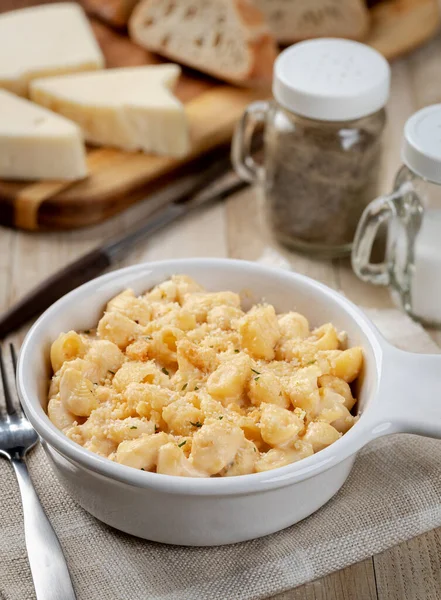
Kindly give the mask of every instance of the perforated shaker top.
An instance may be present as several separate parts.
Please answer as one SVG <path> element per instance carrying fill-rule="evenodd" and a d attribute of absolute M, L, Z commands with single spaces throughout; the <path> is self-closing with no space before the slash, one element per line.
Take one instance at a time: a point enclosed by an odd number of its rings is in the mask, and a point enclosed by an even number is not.
<path fill-rule="evenodd" d="M 389 95 L 390 81 L 390 66 L 382 55 L 371 47 L 354 41 L 330 38 L 324 38 L 302 42 L 289 47 L 280 54 L 275 63 L 273 83 L 273 94 L 278 103 L 290 111 L 309 118 L 328 121 L 345 121 L 360 118 L 376 112 L 386 104 Z"/>
<path fill-rule="evenodd" d="M 441 184 L 441 103 L 423 108 L 410 117 L 405 125 L 402 148 L 402 158 L 407 167 L 420 176 L 430 181 Z"/>

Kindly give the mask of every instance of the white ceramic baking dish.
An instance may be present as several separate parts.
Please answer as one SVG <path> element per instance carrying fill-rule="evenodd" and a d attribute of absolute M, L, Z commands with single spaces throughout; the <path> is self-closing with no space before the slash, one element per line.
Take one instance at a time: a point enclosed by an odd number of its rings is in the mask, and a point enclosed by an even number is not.
<path fill-rule="evenodd" d="M 414 354 L 398 350 L 387 343 L 362 311 L 338 293 L 306 277 L 242 261 L 210 259 L 185 259 L 144 264 L 116 271 L 92 281 L 65 296 L 44 313 L 27 335 L 20 353 L 17 376 L 19 392 L 27 416 L 39 434 L 60 482 L 83 508 L 102 521 L 122 531 L 154 541 L 184 545 L 216 545 L 238 542 L 270 534 L 304 519 L 328 501 L 344 483 L 353 465 L 357 452 L 374 438 L 397 432 L 407 432 L 441 438 L 441 356 Z M 90 328 L 96 324 L 108 300 L 128 286 L 140 293 L 176 273 L 187 273 L 210 290 L 232 290 L 242 293 L 247 302 L 265 300 L 273 304 L 279 312 L 296 310 L 307 315 L 312 326 L 330 321 L 349 334 L 349 345 L 362 345 L 365 355 L 365 365 L 360 384 L 358 410 L 361 417 L 356 425 L 336 443 L 309 458 L 285 467 L 262 473 L 228 478 L 194 479 L 144 472 L 114 463 L 84 449 L 68 439 L 50 422 L 44 411 L 50 374 L 49 351 L 51 343 L 61 331 Z"/>

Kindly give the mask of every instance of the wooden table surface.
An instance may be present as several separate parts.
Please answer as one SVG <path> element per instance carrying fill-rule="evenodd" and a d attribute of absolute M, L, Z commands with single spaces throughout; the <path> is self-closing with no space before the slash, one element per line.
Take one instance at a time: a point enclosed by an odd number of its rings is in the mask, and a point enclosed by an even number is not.
<path fill-rule="evenodd" d="M 354 302 L 373 307 L 388 307 L 392 304 L 387 291 L 367 285 L 357 280 L 351 271 L 347 261 L 337 260 L 331 262 L 317 261 L 276 248 L 269 235 L 262 216 L 261 199 L 257 190 L 248 190 L 228 200 L 227 204 L 206 210 L 171 227 L 141 244 L 123 265 L 142 261 L 191 256 L 230 257 L 252 260 L 258 259 L 270 248 L 276 249 L 289 260 L 294 270 L 309 275 L 344 293 Z M 441 600 L 441 532 L 440 528 L 324 578 L 275 597 L 271 600 Z M 93 247 L 106 237 L 122 230 L 141 216 L 145 209 L 139 206 L 97 227 L 68 233 L 30 234 L 0 228 L 0 310 L 4 309 L 53 271 Z M 423 106 L 441 101 L 441 34 L 433 40 L 409 56 L 392 63 L 392 91 L 388 111 L 389 120 L 387 129 L 383 181 L 383 191 L 389 190 L 395 173 L 400 162 L 399 155 L 402 127 L 408 116 Z M 20 341 L 24 334 L 24 330 L 17 335 Z"/>

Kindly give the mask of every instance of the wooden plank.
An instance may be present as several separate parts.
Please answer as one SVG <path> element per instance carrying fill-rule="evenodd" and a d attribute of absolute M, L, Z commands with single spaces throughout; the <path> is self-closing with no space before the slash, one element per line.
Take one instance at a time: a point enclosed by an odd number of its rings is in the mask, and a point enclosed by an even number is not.
<path fill-rule="evenodd" d="M 11 287 L 11 255 L 14 250 L 16 240 L 16 236 L 12 231 L 0 229 L 0 307 L 0 311 L 5 310 L 10 303 Z"/>
<path fill-rule="evenodd" d="M 213 79 L 185 68 L 176 90 L 177 95 L 185 102 L 192 132 L 193 148 L 191 155 L 184 161 L 149 155 L 109 151 L 109 163 L 103 163 L 101 169 L 95 169 L 90 177 L 84 181 L 73 184 L 62 185 L 62 191 L 36 198 L 27 192 L 27 186 L 19 183 L 0 182 L 0 222 L 7 225 L 13 224 L 29 228 L 56 228 L 77 227 L 101 221 L 126 208 L 130 201 L 136 202 L 143 196 L 135 192 L 140 188 L 149 184 L 165 173 L 171 173 L 181 164 L 230 139 L 236 122 L 245 107 L 250 101 L 268 95 L 267 91 L 248 91 L 221 84 Z M 373 25 L 370 37 L 365 41 L 378 48 L 389 57 L 403 52 L 433 34 L 439 22 L 436 0 L 395 0 L 373 8 Z M 125 36 L 92 19 L 93 28 L 104 53 L 109 67 L 130 66 L 163 62 L 160 58 L 134 44 Z M 3 1 L 0 11 L 36 4 L 38 0 Z M 17 197 L 27 200 L 14 207 Z M 303 262 L 299 261 L 297 266 L 301 271 Z M 30 197 L 36 201 L 29 202 Z"/>
<path fill-rule="evenodd" d="M 262 91 L 250 90 L 242 90 L 227 86 L 220 86 L 202 94 L 187 103 L 186 108 L 190 123 L 192 139 L 192 152 L 184 159 L 180 159 L 136 153 L 127 153 L 110 149 L 94 150 L 92 154 L 100 153 L 104 156 L 99 166 L 92 169 L 89 177 L 77 183 L 66 182 L 54 188 L 54 193 L 44 195 L 41 199 L 39 219 L 38 223 L 40 227 L 48 226 L 48 222 L 42 219 L 46 214 L 44 205 L 49 203 L 56 213 L 56 219 L 50 219 L 51 226 L 61 218 L 63 227 L 67 224 L 62 219 L 62 212 L 66 212 L 69 220 L 71 204 L 76 206 L 75 226 L 81 225 L 81 217 L 89 225 L 95 214 L 98 222 L 119 210 L 126 208 L 129 196 L 141 187 L 155 183 L 159 178 L 171 173 L 184 165 L 214 148 L 228 142 L 231 138 L 235 124 L 247 104 L 254 100 L 262 97 Z M 0 210 L 3 202 L 14 202 L 19 197 L 27 196 L 29 189 L 42 188 L 43 183 L 26 185 L 0 181 Z M 15 224 L 28 222 L 16 211 Z"/>
<path fill-rule="evenodd" d="M 375 576 L 372 559 L 367 559 L 348 568 L 287 592 L 272 597 L 268 600 L 379 600 L 376 589 Z"/>
<path fill-rule="evenodd" d="M 407 60 L 402 59 L 395 62 L 392 66 L 391 92 L 387 110 L 388 119 L 383 144 L 383 156 L 380 186 L 380 194 L 391 193 L 395 176 L 401 164 L 400 152 L 404 125 L 406 121 L 416 109 L 414 101 L 412 81 Z M 355 303 L 368 307 L 386 308 L 394 306 L 389 289 L 362 282 L 353 272 L 349 260 L 345 259 L 338 262 L 339 289 Z"/>
<path fill-rule="evenodd" d="M 377 582 L 379 600 L 441 600 L 441 527 L 425 534 L 394 547 L 378 555 L 373 558 Z M 408 114 L 426 105 L 441 102 L 441 82 L 439 76 L 439 55 L 441 51 L 441 34 L 407 58 L 403 67 L 406 71 L 406 86 L 396 78 L 393 82 L 393 89 L 396 100 L 394 106 L 397 111 L 403 111 L 403 104 L 406 108 L 404 112 Z M 441 332 L 431 332 L 436 342 L 441 345 Z M 403 113 L 399 120 L 404 121 L 406 114 Z M 396 111 L 393 118 L 397 118 Z"/>
<path fill-rule="evenodd" d="M 225 210 L 220 206 L 190 218 L 143 242 L 123 264 L 132 264 L 137 261 L 191 255 L 221 256 L 227 253 L 237 258 L 258 259 L 266 248 L 276 249 L 300 271 L 314 276 L 337 288 L 341 287 L 350 298 L 362 303 L 377 306 L 388 305 L 388 296 L 380 300 L 381 290 L 358 282 L 349 270 L 347 263 L 334 267 L 328 263 L 315 263 L 304 257 L 287 253 L 273 244 L 264 222 L 260 221 L 261 200 L 251 191 L 246 191 L 230 200 Z M 440 566 L 441 548 L 441 530 L 435 530 L 374 557 L 374 563 L 370 559 L 307 585 L 276 596 L 273 600 L 380 600 L 438 600 L 441 596 Z M 4 307 L 55 269 L 92 247 L 105 237 L 124 228 L 138 219 L 145 207 L 137 206 L 101 225 L 73 233 L 32 235 L 0 228 L 0 307 Z M 393 98 L 389 113 L 388 145 L 385 190 L 388 190 L 399 152 L 397 133 L 406 112 L 430 98 L 436 101 L 438 85 L 426 78 L 435 79 L 435 65 L 439 63 L 439 40 L 435 40 L 430 55 L 414 55 L 407 60 L 394 63 Z M 375 573 L 377 578 L 378 597 L 375 593 Z M 425 68 L 427 75 L 420 76 Z"/>
<path fill-rule="evenodd" d="M 436 530 L 385 552 L 363 563 L 368 565 L 362 572 L 364 580 L 359 591 L 353 588 L 354 567 L 357 573 L 357 582 L 360 575 L 358 571 L 359 564 L 277 597 L 272 600 L 334 600 L 363 598 L 362 593 L 375 593 L 372 597 L 381 600 L 438 600 L 441 596 L 440 546 L 441 530 Z M 435 40 L 406 60 L 395 61 L 392 68 L 392 91 L 388 109 L 388 124 L 385 136 L 385 142 L 381 192 L 385 193 L 390 191 L 395 174 L 401 162 L 400 151 L 402 132 L 405 121 L 415 110 L 428 103 L 441 101 L 441 83 L 438 77 L 434 78 L 434 62 L 438 61 L 441 41 L 440 35 Z M 382 308 L 394 306 L 387 288 L 378 288 L 362 282 L 354 275 L 348 260 L 338 261 L 338 288 L 353 301 L 364 306 Z M 377 578 L 378 597 L 376 593 L 375 574 Z M 441 334 L 437 333 L 434 337 L 441 340 Z"/>
<path fill-rule="evenodd" d="M 269 225 L 265 213 L 264 199 L 259 189 L 250 188 L 237 195 L 227 202 L 228 228 L 228 240 L 229 256 L 246 260 L 260 260 L 268 250 L 273 252 L 282 259 L 286 260 L 294 271 L 313 277 L 336 289 L 337 285 L 334 267 L 330 262 L 314 260 L 305 255 L 295 254 L 290 252 L 275 242 L 269 229 Z"/>
<path fill-rule="evenodd" d="M 393 181 L 400 164 L 400 150 L 403 124 L 414 110 L 407 61 L 401 60 L 395 62 L 392 67 L 391 95 L 387 109 L 388 121 L 384 137 L 383 157 L 380 190 L 381 194 L 390 192 Z M 337 267 L 338 289 L 352 301 L 365 307 L 386 308 L 393 306 L 389 290 L 383 287 L 377 287 L 362 281 L 353 273 L 349 259 L 337 261 Z M 354 575 L 354 570 L 360 565 L 355 565 L 312 584 L 321 583 L 319 590 L 326 590 L 323 596 L 317 595 L 310 598 L 328 600 L 340 597 L 333 594 L 335 579 L 341 584 L 341 597 L 351 588 Z M 361 590 L 372 590 L 365 593 L 374 593 L 373 598 L 384 599 L 377 591 L 373 558 L 365 562 L 366 569 L 361 570 L 365 580 Z M 287 596 L 286 600 L 300 600 L 301 596 L 293 596 L 292 599 Z M 358 599 L 358 595 L 354 594 L 348 598 Z"/>
<path fill-rule="evenodd" d="M 439 53 L 441 49 L 441 36 L 437 36 L 434 40 L 405 60 L 396 61 L 392 68 L 392 85 L 391 96 L 388 108 L 388 123 L 385 142 L 385 158 L 382 179 L 381 191 L 385 193 L 391 190 L 394 176 L 401 162 L 400 151 L 403 126 L 408 117 L 416 110 L 427 104 L 441 101 L 441 83 L 438 77 L 434 76 L 436 63 L 439 69 Z M 438 529 L 384 552 L 373 559 L 379 600 L 439 600 L 441 596 L 441 573 L 440 569 L 441 545 L 441 530 Z M 359 281 L 350 269 L 347 263 L 340 263 L 339 276 L 342 290 L 352 300 L 365 306 L 385 307 L 393 305 L 388 289 L 378 288 Z M 441 342 L 441 334 L 437 333 L 433 335 L 437 342 Z M 348 568 L 342 571 L 342 577 L 349 577 Z"/>
<path fill-rule="evenodd" d="M 0 223 L 8 225 L 13 224 L 24 229 L 77 227 L 99 222 L 126 208 L 130 201 L 137 201 L 148 193 L 146 189 L 141 197 L 136 191 L 149 184 L 153 185 L 167 173 L 172 173 L 213 148 L 230 141 L 236 123 L 246 106 L 254 100 L 269 96 L 269 90 L 250 90 L 232 87 L 184 67 L 175 92 L 184 104 L 189 123 L 191 142 L 191 152 L 183 159 L 119 151 L 114 149 L 90 149 L 90 155 L 102 154 L 102 162 L 91 169 L 90 176 L 79 182 L 46 182 L 25 184 L 18 182 L 0 181 Z M 112 30 L 96 20 L 92 20 L 93 29 L 110 68 L 163 63 L 162 59 L 131 42 L 128 37 Z M 11 7 L 2 4 L 0 11 Z M 36 4 L 31 1 L 25 4 Z"/>
<path fill-rule="evenodd" d="M 265 215 L 264 199 L 260 190 L 251 188 L 246 190 L 227 201 L 227 227 L 228 255 L 233 258 L 249 260 L 260 260 L 265 252 L 272 251 L 289 262 L 294 270 L 316 278 L 336 288 L 335 270 L 332 264 L 326 261 L 313 261 L 308 257 L 290 253 L 274 242 L 270 232 L 268 222 Z M 334 574 L 307 585 L 274 597 L 270 600 L 342 600 L 347 598 L 351 600 L 377 600 L 377 596 L 372 594 L 363 596 L 343 596 L 339 593 L 344 587 L 342 574 Z M 375 590 L 374 578 L 368 574 L 372 571 L 372 563 L 370 559 L 355 568 L 357 575 L 351 580 L 350 571 L 347 578 L 354 583 L 359 581 L 363 588 L 369 590 Z M 346 587 L 350 590 L 356 588 Z"/>
<path fill-rule="evenodd" d="M 430 532 L 394 547 L 373 558 L 377 583 L 379 600 L 441 600 L 441 528 Z"/>

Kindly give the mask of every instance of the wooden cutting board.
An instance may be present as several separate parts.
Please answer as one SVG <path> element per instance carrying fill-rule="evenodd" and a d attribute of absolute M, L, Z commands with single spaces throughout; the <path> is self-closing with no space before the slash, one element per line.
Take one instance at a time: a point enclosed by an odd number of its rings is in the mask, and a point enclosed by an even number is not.
<path fill-rule="evenodd" d="M 97 223 L 123 210 L 131 204 L 145 198 L 152 190 L 156 190 L 180 175 L 186 163 L 192 162 L 191 168 L 197 168 L 197 158 L 217 146 L 230 141 L 236 122 L 250 101 L 269 96 L 269 90 L 245 90 L 223 84 L 190 70 L 184 70 L 176 92 L 185 105 L 190 123 L 192 142 L 192 154 L 184 160 L 120 151 L 108 148 L 91 148 L 88 153 L 90 176 L 83 181 L 75 183 L 49 182 L 24 183 L 0 181 L 0 224 L 31 230 L 76 228 Z M 372 27 L 368 43 L 379 50 L 388 58 L 393 58 L 416 47 L 435 33 L 439 25 L 439 13 L 437 0 L 392 0 L 378 4 L 372 10 Z M 159 63 L 160 59 L 132 43 L 125 35 L 117 33 L 98 21 L 91 21 L 109 67 L 117 67 Z"/>
<path fill-rule="evenodd" d="M 0 181 L 0 223 L 32 230 L 40 229 L 73 228 L 100 222 L 146 196 L 152 183 L 173 172 L 185 162 L 189 162 L 212 148 L 230 140 L 235 123 L 247 104 L 257 98 L 263 93 L 221 84 L 207 77 L 203 77 L 189 70 L 183 72 L 176 90 L 177 96 L 184 102 L 190 123 L 192 142 L 192 152 L 185 160 L 135 153 L 130 153 L 108 148 L 91 148 L 88 152 L 90 175 L 87 179 L 76 183 L 47 181 L 31 183 Z M 92 21 L 94 31 L 104 53 L 107 67 L 117 67 L 159 63 L 160 59 L 130 42 L 128 38 L 119 34 L 97 21 Z"/>

